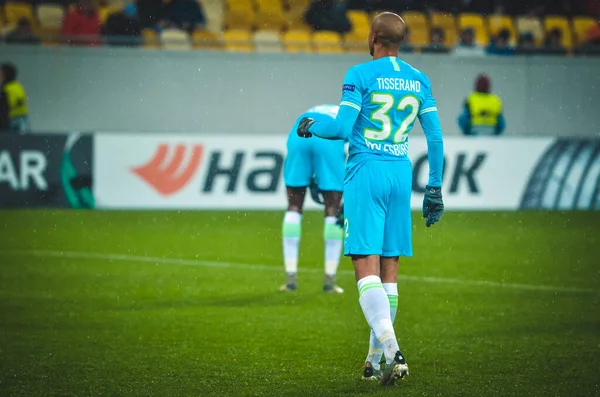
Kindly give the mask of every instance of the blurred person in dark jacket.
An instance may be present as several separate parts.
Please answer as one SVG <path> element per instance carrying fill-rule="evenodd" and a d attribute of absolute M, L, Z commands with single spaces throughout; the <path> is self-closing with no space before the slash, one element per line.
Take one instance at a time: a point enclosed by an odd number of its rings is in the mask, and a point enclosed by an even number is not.
<path fill-rule="evenodd" d="M 0 83 L 2 84 L 0 92 L 0 131 L 6 131 L 23 134 L 29 131 L 29 122 L 27 100 L 27 95 L 25 89 L 17 80 L 17 70 L 15 66 L 9 63 L 0 64 Z"/>
<path fill-rule="evenodd" d="M 511 47 L 509 43 L 510 37 L 510 31 L 506 29 L 501 29 L 495 37 L 491 39 L 486 51 L 488 54 L 497 55 L 514 55 L 514 48 Z"/>
<path fill-rule="evenodd" d="M 40 44 L 40 39 L 32 32 L 30 21 L 26 18 L 21 18 L 18 22 L 17 27 L 12 31 L 6 35 L 5 40 L 6 43 L 15 44 Z"/>
<path fill-rule="evenodd" d="M 315 30 L 321 30 L 334 31 L 340 33 L 345 33 L 351 30 L 351 24 L 346 14 L 346 6 L 344 1 L 328 0 L 313 0 L 305 14 L 305 21 Z"/>
<path fill-rule="evenodd" d="M 562 33 L 560 29 L 554 28 L 549 31 L 546 36 L 544 45 L 545 49 L 556 50 L 563 50 L 562 41 Z"/>
<path fill-rule="evenodd" d="M 166 15 L 170 26 L 185 30 L 191 32 L 195 30 L 204 28 L 206 24 L 206 18 L 203 10 L 199 2 L 195 0 L 171 0 L 166 9 Z"/>
<path fill-rule="evenodd" d="M 139 44 L 139 40 L 135 39 L 141 35 L 141 25 L 137 13 L 137 7 L 133 4 L 127 4 L 121 12 L 114 13 L 109 16 L 103 28 L 103 35 L 106 36 L 106 42 L 111 45 L 118 45 L 133 46 Z"/>
<path fill-rule="evenodd" d="M 485 135 L 499 135 L 504 131 L 506 124 L 503 114 L 503 109 L 502 100 L 496 95 L 491 92 L 491 79 L 486 74 L 480 74 L 475 81 L 475 91 L 468 96 L 465 102 L 463 110 L 458 119 L 458 124 L 464 135 L 472 136 Z"/>
<path fill-rule="evenodd" d="M 167 25 L 166 7 L 162 0 L 138 0 L 136 4 L 140 21 L 142 28 L 152 28 L 158 30 Z"/>

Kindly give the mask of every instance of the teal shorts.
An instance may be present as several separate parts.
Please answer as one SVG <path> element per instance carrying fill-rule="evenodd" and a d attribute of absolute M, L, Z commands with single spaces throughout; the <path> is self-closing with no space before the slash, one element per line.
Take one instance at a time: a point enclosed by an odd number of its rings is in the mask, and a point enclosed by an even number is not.
<path fill-rule="evenodd" d="M 344 141 L 338 140 L 330 140 L 322 139 L 317 137 L 305 138 L 298 137 L 296 133 L 296 125 L 288 137 L 287 144 L 287 154 L 284 165 L 284 182 L 287 187 L 304 187 L 309 186 L 314 175 L 315 176 L 319 190 L 324 191 L 342 191 L 345 172 L 345 152 Z"/>
<path fill-rule="evenodd" d="M 394 161 L 372 160 L 364 163 L 344 185 L 344 252 L 346 256 L 359 255 L 378 255 L 387 257 L 404 256 L 412 257 L 412 222 L 411 213 L 412 167 L 409 160 Z"/>

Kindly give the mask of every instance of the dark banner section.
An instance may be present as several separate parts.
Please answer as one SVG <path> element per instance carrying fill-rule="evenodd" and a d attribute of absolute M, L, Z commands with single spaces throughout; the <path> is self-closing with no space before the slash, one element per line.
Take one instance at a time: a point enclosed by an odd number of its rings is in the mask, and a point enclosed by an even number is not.
<path fill-rule="evenodd" d="M 93 157 L 93 136 L 85 134 L 74 133 L 70 134 L 34 135 L 0 135 L 0 208 L 44 207 L 67 208 L 94 208 L 92 171 Z"/>
<path fill-rule="evenodd" d="M 558 139 L 539 159 L 533 171 L 525 188 L 521 202 L 520 209 L 573 210 L 600 210 L 600 141 L 584 139 Z"/>

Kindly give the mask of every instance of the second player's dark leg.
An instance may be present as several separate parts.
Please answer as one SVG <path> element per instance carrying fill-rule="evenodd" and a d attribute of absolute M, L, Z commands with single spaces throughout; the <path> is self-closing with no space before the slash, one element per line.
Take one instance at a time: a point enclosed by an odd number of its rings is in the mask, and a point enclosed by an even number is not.
<path fill-rule="evenodd" d="M 287 187 L 288 207 L 284 217 L 282 228 L 283 246 L 283 251 L 286 274 L 286 283 L 281 286 L 280 290 L 286 292 L 296 291 L 297 287 L 297 273 L 299 245 L 301 234 L 301 225 L 303 205 L 306 192 L 306 187 Z"/>
<path fill-rule="evenodd" d="M 325 191 L 321 193 L 324 195 L 325 203 L 325 217 L 333 217 L 337 216 L 340 207 L 342 192 L 334 191 Z"/>
<path fill-rule="evenodd" d="M 303 206 L 305 198 L 306 192 L 306 187 L 287 187 L 288 209 L 286 210 L 296 212 L 301 214 L 303 210 Z"/>

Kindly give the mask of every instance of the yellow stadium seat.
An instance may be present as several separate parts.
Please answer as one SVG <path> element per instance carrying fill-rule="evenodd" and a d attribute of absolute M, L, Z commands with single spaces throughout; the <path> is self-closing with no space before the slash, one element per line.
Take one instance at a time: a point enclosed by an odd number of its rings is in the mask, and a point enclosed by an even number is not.
<path fill-rule="evenodd" d="M 122 7 L 118 5 L 108 5 L 110 6 L 106 6 L 99 9 L 98 16 L 101 24 L 104 24 L 108 18 L 111 14 L 120 12 L 122 11 Z"/>
<path fill-rule="evenodd" d="M 562 16 L 547 16 L 544 20 L 544 28 L 546 34 L 554 29 L 559 29 L 562 34 L 562 39 L 561 39 L 563 47 L 567 48 L 571 48 L 573 45 L 573 41 L 572 34 L 568 19 Z"/>
<path fill-rule="evenodd" d="M 453 46 L 457 44 L 457 37 L 456 22 L 455 18 L 453 14 L 441 13 L 433 13 L 430 18 L 431 29 L 438 28 L 444 30 L 444 44 L 448 46 Z"/>
<path fill-rule="evenodd" d="M 259 30 L 281 30 L 284 24 L 284 13 L 280 3 L 270 4 L 263 3 L 259 8 L 256 18 L 256 25 Z"/>
<path fill-rule="evenodd" d="M 291 30 L 286 32 L 283 36 L 284 48 L 286 52 L 295 53 L 303 52 L 304 53 L 308 53 L 312 52 L 311 41 L 311 34 L 309 31 L 299 30 Z"/>
<path fill-rule="evenodd" d="M 401 15 L 410 31 L 411 44 L 417 46 L 421 46 L 428 45 L 430 41 L 429 32 L 429 26 L 424 14 L 419 12 L 411 11 L 407 11 Z"/>
<path fill-rule="evenodd" d="M 501 30 L 505 29 L 510 32 L 510 43 L 515 45 L 517 38 L 517 32 L 514 25 L 512 18 L 508 16 L 504 15 L 491 15 L 487 17 L 488 26 L 488 30 L 491 37 L 496 36 Z"/>
<path fill-rule="evenodd" d="M 221 47 L 218 36 L 213 32 L 208 30 L 198 29 L 193 32 L 192 37 L 192 43 L 194 48 L 213 49 L 217 49 Z"/>
<path fill-rule="evenodd" d="M 473 29 L 475 35 L 475 39 L 476 43 L 482 46 L 487 46 L 489 43 L 489 38 L 487 30 L 485 26 L 484 20 L 482 16 L 478 14 L 469 13 L 465 13 L 458 16 L 459 35 L 462 30 L 469 28 Z"/>
<path fill-rule="evenodd" d="M 281 39 L 279 31 L 269 30 L 262 30 L 254 33 L 252 40 L 254 44 L 255 48 L 257 52 L 282 52 L 283 50 Z"/>
<path fill-rule="evenodd" d="M 163 48 L 171 50 L 190 50 L 191 48 L 190 38 L 187 32 L 179 29 L 166 29 L 161 32 L 160 38 Z"/>
<path fill-rule="evenodd" d="M 5 17 L 7 25 L 16 25 L 19 20 L 25 18 L 30 22 L 31 26 L 35 28 L 37 26 L 37 22 L 34 17 L 32 5 L 24 3 L 19 3 L 9 2 L 5 4 L 4 9 Z"/>
<path fill-rule="evenodd" d="M 142 30 L 142 37 L 143 47 L 146 48 L 159 48 L 160 46 L 160 41 L 158 33 L 153 29 L 152 29 L 147 28 Z"/>
<path fill-rule="evenodd" d="M 534 17 L 517 17 L 516 21 L 516 25 L 517 31 L 519 35 L 530 34 L 534 37 L 534 41 L 538 47 L 543 43 L 544 35 L 544 31 L 541 23 L 539 19 Z"/>
<path fill-rule="evenodd" d="M 44 28 L 55 28 L 60 29 L 62 26 L 62 22 L 64 18 L 65 13 L 64 8 L 60 6 L 55 4 L 41 4 L 36 8 L 38 20 L 40 22 L 40 26 Z"/>
<path fill-rule="evenodd" d="M 354 31 L 349 33 L 344 36 L 344 47 L 347 52 L 362 53 L 364 54 L 369 52 L 368 41 L 368 33 Z"/>
<path fill-rule="evenodd" d="M 369 32 L 370 28 L 370 23 L 369 18 L 366 12 L 357 10 L 349 10 L 347 15 L 351 23 L 353 32 Z"/>
<path fill-rule="evenodd" d="M 253 9 L 249 9 L 242 7 L 238 8 L 232 8 L 228 9 L 225 18 L 225 24 L 227 29 L 238 30 L 252 30 L 254 27 L 256 19 L 256 15 Z"/>
<path fill-rule="evenodd" d="M 324 31 L 319 31 L 314 33 L 312 38 L 315 52 L 320 53 L 343 53 L 342 41 L 342 37 L 338 33 L 334 32 Z"/>
<path fill-rule="evenodd" d="M 250 40 L 250 33 L 245 30 L 230 30 L 223 33 L 222 36 L 226 50 L 232 52 L 252 52 L 253 48 L 252 44 Z"/>
<path fill-rule="evenodd" d="M 291 9 L 285 13 L 286 29 L 291 31 L 298 30 L 303 30 L 310 31 L 311 29 L 309 25 L 305 22 L 304 15 L 305 10 L 300 8 L 294 8 L 296 9 Z"/>
<path fill-rule="evenodd" d="M 574 35 L 574 40 L 577 45 L 581 45 L 585 43 L 588 31 L 597 24 L 596 20 L 590 17 L 584 16 L 577 16 L 572 19 Z"/>

